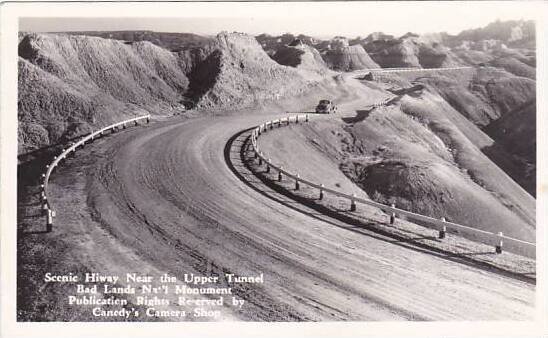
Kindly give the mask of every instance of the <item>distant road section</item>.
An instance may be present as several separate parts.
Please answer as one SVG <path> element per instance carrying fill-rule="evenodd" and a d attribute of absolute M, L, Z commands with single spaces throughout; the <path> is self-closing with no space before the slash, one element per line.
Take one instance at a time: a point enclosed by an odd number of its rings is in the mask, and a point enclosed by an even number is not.
<path fill-rule="evenodd" d="M 461 66 L 463 67 L 454 67 L 432 68 L 385 68 L 369 69 L 365 70 L 368 71 L 380 73 L 387 73 L 410 72 L 420 72 L 439 71 L 462 70 L 474 69 L 476 67 L 465 66 Z M 363 69 L 362 72 L 364 71 Z"/>
<path fill-rule="evenodd" d="M 348 73 L 346 73 L 353 77 L 359 76 L 363 76 L 367 74 L 377 75 L 399 73 L 424 73 L 446 71 L 462 71 L 475 69 L 477 67 L 465 66 L 458 67 L 454 67 L 432 68 L 385 68 L 363 69 Z"/>

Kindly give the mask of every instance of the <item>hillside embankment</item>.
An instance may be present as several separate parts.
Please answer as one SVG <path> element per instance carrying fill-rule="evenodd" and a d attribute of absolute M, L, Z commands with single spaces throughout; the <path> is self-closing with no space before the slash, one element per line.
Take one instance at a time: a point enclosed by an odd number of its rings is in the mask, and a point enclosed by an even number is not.
<path fill-rule="evenodd" d="M 408 79 L 419 82 L 427 86 L 429 90 L 436 93 L 455 110 L 467 120 L 471 122 L 493 140 L 478 145 L 484 153 L 532 196 L 536 196 L 536 80 L 525 77 L 517 76 L 501 68 L 489 67 L 479 67 L 470 71 L 445 73 L 441 72 L 432 73 L 427 76 L 419 76 L 405 75 Z M 463 131 L 471 135 L 470 131 Z"/>
<path fill-rule="evenodd" d="M 491 149 L 497 143 L 478 126 L 457 111 L 433 90 L 425 89 L 419 93 L 405 94 L 390 106 L 377 108 L 351 107 L 342 110 L 342 119 L 336 118 L 313 120 L 300 136 L 297 128 L 280 131 L 265 152 L 272 151 L 276 156 L 276 160 L 290 170 L 301 173 L 302 177 L 318 182 L 333 182 L 329 188 L 344 188 L 347 193 L 356 191 L 344 187 L 343 180 L 337 183 L 335 174 L 325 171 L 316 172 L 310 169 L 319 165 L 298 154 L 311 152 L 299 148 L 313 147 L 324 154 L 324 162 L 336 167 L 365 192 L 369 198 L 385 204 L 395 203 L 398 207 L 437 218 L 445 217 L 450 221 L 493 232 L 501 231 L 510 236 L 535 242 L 535 200 L 506 173 L 486 155 L 485 149 Z M 263 137 L 267 139 L 272 135 L 267 134 Z"/>

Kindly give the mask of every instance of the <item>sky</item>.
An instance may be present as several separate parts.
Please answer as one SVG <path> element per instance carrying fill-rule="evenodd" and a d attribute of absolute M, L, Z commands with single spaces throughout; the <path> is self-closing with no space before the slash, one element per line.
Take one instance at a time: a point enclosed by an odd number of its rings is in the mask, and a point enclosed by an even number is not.
<path fill-rule="evenodd" d="M 216 3 L 171 3 L 157 4 L 154 10 L 137 5 L 119 4 L 102 5 L 97 4 L 84 10 L 74 7 L 67 11 L 51 11 L 57 17 L 47 17 L 48 13 L 41 17 L 25 17 L 20 19 L 19 26 L 20 31 L 31 31 L 46 32 L 100 30 L 151 30 L 161 32 L 188 32 L 205 35 L 211 35 L 223 31 L 236 31 L 256 35 L 262 33 L 277 35 L 285 33 L 305 34 L 317 37 L 328 37 L 343 35 L 348 37 L 365 36 L 372 32 L 378 31 L 399 36 L 410 31 L 419 34 L 438 32 L 456 34 L 465 29 L 482 27 L 495 20 L 504 20 L 535 19 L 539 10 L 537 2 L 497 2 L 493 1 L 477 2 L 342 2 L 320 2 Z"/>

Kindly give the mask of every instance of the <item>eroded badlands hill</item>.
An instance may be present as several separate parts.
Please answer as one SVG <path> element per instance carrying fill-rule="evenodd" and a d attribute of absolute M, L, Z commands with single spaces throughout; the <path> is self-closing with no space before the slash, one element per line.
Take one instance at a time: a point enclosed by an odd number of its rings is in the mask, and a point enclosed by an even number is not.
<path fill-rule="evenodd" d="M 484 27 L 466 30 L 457 35 L 455 39 L 457 41 L 472 41 L 476 42 L 481 41 L 499 41 L 513 48 L 534 48 L 535 44 L 535 23 L 531 20 L 516 20 L 500 21 L 498 20 Z"/>
<path fill-rule="evenodd" d="M 350 45 L 347 39 L 342 37 L 338 37 L 333 39 L 332 39 L 325 49 L 322 50 L 322 54 L 324 59 L 330 68 L 341 71 L 350 71 L 362 69 L 371 69 L 380 68 L 378 64 L 374 61 L 371 58 L 360 44 Z"/>
<path fill-rule="evenodd" d="M 491 145 L 483 147 L 482 151 L 532 195 L 536 195 L 536 179 L 535 175 L 536 161 L 536 81 L 529 78 L 517 76 L 508 72 L 501 68 L 487 67 L 480 67 L 472 71 L 447 74 L 438 71 L 430 76 L 419 77 L 418 81 L 424 83 L 433 91 L 438 93 L 453 108 L 489 135 L 495 142 Z"/>
<path fill-rule="evenodd" d="M 405 67 L 429 68 L 450 67 L 457 66 L 461 64 L 450 49 L 443 44 L 443 39 L 441 35 L 428 35 L 420 36 L 412 33 L 408 33 L 397 39 L 384 36 L 377 39 L 371 36 L 359 42 L 374 61 L 384 68 Z"/>
<path fill-rule="evenodd" d="M 483 152 L 496 143 L 493 139 L 452 107 L 436 93 L 425 89 L 420 94 L 404 95 L 391 106 L 372 109 L 359 109 L 356 117 L 325 119 L 313 119 L 311 123 L 302 127 L 284 128 L 274 136 L 267 133 L 264 138 L 277 137 L 271 141 L 282 154 L 276 161 L 281 161 L 286 169 L 298 172 L 304 177 L 324 184 L 328 187 L 351 193 L 356 192 L 334 181 L 335 174 L 328 175 L 318 168 L 316 157 L 320 157 L 328 168 L 337 167 L 372 199 L 387 204 L 393 203 L 404 209 L 438 218 L 445 217 L 450 221 L 489 231 L 501 231 L 510 236 L 535 242 L 535 200 Z M 287 155 L 287 149 L 295 149 L 297 142 L 307 156 Z M 277 154 L 275 150 L 264 148 L 270 154 Z"/>
<path fill-rule="evenodd" d="M 342 71 L 381 67 L 385 68 L 400 67 L 433 68 L 459 66 L 475 66 L 483 64 L 502 68 L 511 73 L 520 76 L 534 78 L 535 74 L 535 27 L 533 21 L 498 21 L 481 28 L 464 31 L 456 36 L 445 33 L 435 33 L 420 35 L 409 33 L 397 37 L 379 32 L 370 33 L 366 38 L 357 37 L 349 40 L 345 37 L 337 37 L 327 40 L 316 39 L 311 36 L 286 34 L 279 36 L 272 36 L 265 33 L 255 37 L 271 57 L 279 50 L 284 48 L 296 39 L 318 50 L 329 67 L 335 70 Z"/>
<path fill-rule="evenodd" d="M 288 33 L 278 36 L 273 36 L 269 34 L 261 34 L 255 37 L 256 39 L 264 50 L 266 51 L 268 55 L 272 56 L 280 49 L 292 44 L 297 40 L 304 44 L 311 46 L 314 46 L 321 41 L 315 38 L 302 34 L 296 35 Z"/>
<path fill-rule="evenodd" d="M 280 64 L 318 72 L 323 74 L 328 73 L 328 69 L 319 52 L 315 48 L 303 43 L 301 40 L 297 39 L 286 46 L 282 46 L 278 48 L 274 55 L 271 56 L 273 60 Z"/>
<path fill-rule="evenodd" d="M 182 68 L 176 55 L 148 42 L 137 43 L 130 46 L 118 41 L 99 38 L 48 34 L 29 34 L 19 43 L 19 70 L 18 95 L 20 153 L 70 138 L 76 133 L 88 130 L 93 125 L 106 123 L 148 110 L 176 109 L 182 105 L 183 93 L 188 89 L 189 80 Z"/>
<path fill-rule="evenodd" d="M 221 33 L 211 40 L 203 40 L 201 46 L 173 52 L 146 41 L 126 41 L 88 36 L 60 34 L 27 34 L 21 37 L 19 48 L 19 152 L 22 153 L 68 139 L 91 128 L 147 111 L 153 114 L 168 114 L 180 112 L 187 108 L 236 107 L 303 93 L 325 79 L 325 67 L 311 64 L 303 69 L 278 64 L 268 56 L 253 37 L 237 33 Z"/>
<path fill-rule="evenodd" d="M 337 71 L 350 71 L 368 68 L 379 68 L 379 64 L 375 63 L 359 43 L 354 41 L 351 45 L 346 37 L 338 37 L 328 40 L 320 40 L 304 35 L 298 35 L 286 34 L 279 36 L 271 36 L 266 34 L 262 34 L 256 37 L 264 50 L 276 61 L 282 64 L 288 64 L 286 55 L 291 55 L 291 50 L 297 46 L 301 49 L 306 48 L 319 62 L 320 58 L 330 69 Z"/>
<path fill-rule="evenodd" d="M 219 34 L 215 42 L 216 50 L 206 61 L 203 65 L 203 73 L 214 71 L 215 77 L 210 88 L 202 95 L 198 106 L 211 107 L 227 104 L 248 104 L 255 101 L 272 100 L 287 96 L 300 94 L 306 91 L 316 84 L 323 80 L 321 65 L 317 68 L 313 65 L 304 69 L 296 69 L 292 67 L 278 64 L 268 56 L 253 37 L 244 34 L 235 33 L 231 34 Z"/>

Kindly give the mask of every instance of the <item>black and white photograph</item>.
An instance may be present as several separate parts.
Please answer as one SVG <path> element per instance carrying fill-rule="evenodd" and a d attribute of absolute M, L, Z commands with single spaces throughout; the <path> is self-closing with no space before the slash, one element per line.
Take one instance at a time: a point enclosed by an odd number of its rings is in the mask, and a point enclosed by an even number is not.
<path fill-rule="evenodd" d="M 536 145 L 542 132 L 540 109 L 545 112 L 545 91 L 536 85 L 545 82 L 544 53 L 546 41 L 544 23 L 538 20 L 547 3 L 489 2 L 333 2 L 159 3 L 158 12 L 147 12 L 147 3 L 73 4 L 62 10 L 56 4 L 23 4 L 8 33 L 3 27 L 2 60 L 3 81 L 12 74 L 11 95 L 2 96 L 2 184 L 2 209 L 3 251 L 11 250 L 14 274 L 1 273 L 12 287 L 9 316 L 17 324 L 43 322 L 109 322 L 129 326 L 144 322 L 252 322 L 257 323 L 317 322 L 400 323 L 465 322 L 470 330 L 478 323 L 510 322 L 535 328 L 546 322 L 545 277 L 544 229 L 544 205 L 535 202 L 547 194 Z M 365 325 L 353 334 L 367 334 Z M 38 10 L 52 5 L 50 13 Z"/>

